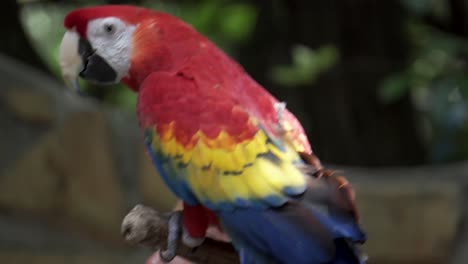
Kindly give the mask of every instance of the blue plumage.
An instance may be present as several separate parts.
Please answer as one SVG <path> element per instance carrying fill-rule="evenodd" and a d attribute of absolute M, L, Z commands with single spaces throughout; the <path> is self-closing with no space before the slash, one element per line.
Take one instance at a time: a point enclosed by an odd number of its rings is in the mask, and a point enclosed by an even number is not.
<path fill-rule="evenodd" d="M 261 211 L 253 209 L 239 209 L 233 212 L 220 212 L 219 216 L 223 227 L 233 240 L 233 242 L 240 253 L 242 264 L 284 263 L 307 264 L 329 263 L 338 264 L 363 264 L 353 243 L 362 242 L 367 238 L 360 228 L 351 218 L 348 222 L 344 217 L 336 217 L 306 205 L 306 201 L 297 201 L 277 209 L 269 209 Z"/>
<path fill-rule="evenodd" d="M 170 189 L 189 205 L 196 205 L 201 202 L 205 207 L 215 210 L 225 231 L 231 238 L 240 256 L 241 264 L 319 264 L 323 263 L 336 264 L 362 264 L 366 262 L 360 257 L 356 244 L 364 242 L 366 237 L 356 221 L 344 192 L 333 182 L 332 178 L 323 179 L 308 178 L 307 186 L 299 191 L 307 191 L 301 195 L 297 195 L 298 190 L 285 188 L 284 193 L 290 194 L 289 198 L 283 198 L 279 200 L 274 196 L 258 201 L 253 200 L 243 201 L 236 205 L 229 203 L 214 204 L 206 200 L 199 201 L 194 195 L 185 181 L 176 177 L 167 178 L 182 172 L 174 170 L 173 160 L 165 158 L 162 154 L 154 150 L 152 144 L 152 136 L 147 134 L 145 138 L 149 154 L 160 174 Z M 224 209 L 218 211 L 220 207 Z M 239 206 L 245 204 L 245 207 Z"/>

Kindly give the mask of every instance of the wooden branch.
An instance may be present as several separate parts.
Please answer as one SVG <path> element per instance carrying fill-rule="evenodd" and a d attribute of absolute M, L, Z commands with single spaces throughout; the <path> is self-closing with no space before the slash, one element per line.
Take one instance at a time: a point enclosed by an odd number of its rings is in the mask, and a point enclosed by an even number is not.
<path fill-rule="evenodd" d="M 122 223 L 121 231 L 126 241 L 134 245 L 140 245 L 151 248 L 152 250 L 167 249 L 168 227 L 169 215 L 160 213 L 146 206 L 141 205 L 137 205 L 126 215 Z M 238 255 L 231 244 L 214 240 L 207 237 L 202 245 L 195 249 L 188 247 L 181 242 L 176 254 L 192 262 L 207 264 L 235 264 L 239 263 Z"/>

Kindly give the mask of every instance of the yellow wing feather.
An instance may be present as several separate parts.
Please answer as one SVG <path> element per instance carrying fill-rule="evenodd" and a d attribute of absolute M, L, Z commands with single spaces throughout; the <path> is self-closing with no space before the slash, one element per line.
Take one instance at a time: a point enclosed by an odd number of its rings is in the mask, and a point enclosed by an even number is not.
<path fill-rule="evenodd" d="M 198 199 L 209 207 L 219 208 L 228 205 L 244 206 L 259 205 L 280 205 L 288 199 L 288 194 L 297 194 L 305 190 L 305 176 L 293 165 L 299 158 L 294 146 L 286 143 L 281 149 L 270 141 L 265 131 L 259 129 L 253 138 L 240 143 L 234 144 L 235 140 L 226 132 L 222 131 L 217 138 L 212 139 L 208 138 L 200 131 L 194 135 L 194 145 L 188 148 L 178 143 L 173 135 L 174 127 L 172 123 L 163 135 L 153 134 L 153 149 L 158 150 L 165 156 L 175 158 L 185 165 L 174 169 L 184 176 L 186 181 Z"/>

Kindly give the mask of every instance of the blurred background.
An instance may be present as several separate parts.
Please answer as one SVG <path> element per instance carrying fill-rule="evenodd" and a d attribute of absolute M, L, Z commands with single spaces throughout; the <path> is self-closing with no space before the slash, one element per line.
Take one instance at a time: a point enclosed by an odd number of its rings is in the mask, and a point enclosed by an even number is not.
<path fill-rule="evenodd" d="M 120 222 L 127 211 L 137 203 L 144 203 L 162 211 L 171 210 L 176 200 L 163 185 L 145 154 L 135 118 L 136 94 L 122 87 L 98 87 L 82 82 L 86 96 L 65 93 L 57 61 L 59 44 L 64 32 L 62 22 L 65 14 L 74 8 L 107 3 L 130 3 L 172 13 L 190 23 L 243 65 L 255 79 L 288 105 L 304 125 L 315 151 L 325 164 L 344 171 L 356 188 L 364 225 L 370 235 L 366 247 L 371 263 L 468 263 L 467 201 L 468 153 L 468 0 L 340 0 L 318 1 L 296 0 L 177 0 L 123 1 L 5 0 L 0 3 L 1 24 L 0 62 L 0 263 L 143 263 L 150 251 L 126 246 L 120 236 Z"/>

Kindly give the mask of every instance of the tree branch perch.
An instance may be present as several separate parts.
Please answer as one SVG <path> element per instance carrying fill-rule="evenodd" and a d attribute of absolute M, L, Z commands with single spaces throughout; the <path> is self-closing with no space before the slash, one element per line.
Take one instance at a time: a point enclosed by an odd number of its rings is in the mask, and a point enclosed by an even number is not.
<path fill-rule="evenodd" d="M 122 223 L 121 230 L 122 234 L 127 242 L 134 245 L 139 245 L 151 248 L 153 250 L 167 249 L 167 244 L 169 229 L 168 223 L 169 221 L 169 214 L 164 214 L 156 211 L 146 206 L 141 205 L 137 205 L 126 215 Z M 207 237 L 202 245 L 194 250 L 194 249 L 186 246 L 182 243 L 180 243 L 177 251 L 177 255 L 195 263 L 230 264 L 239 263 L 238 255 L 231 244 L 214 240 Z"/>

